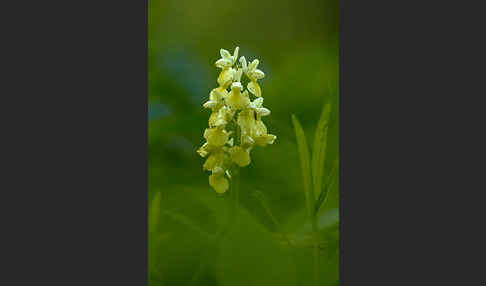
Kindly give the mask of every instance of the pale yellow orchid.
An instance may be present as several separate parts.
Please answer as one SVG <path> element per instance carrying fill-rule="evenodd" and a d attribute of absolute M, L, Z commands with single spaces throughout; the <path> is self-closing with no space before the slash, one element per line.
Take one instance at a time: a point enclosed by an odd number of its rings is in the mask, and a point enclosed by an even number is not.
<path fill-rule="evenodd" d="M 251 161 L 249 151 L 239 146 L 234 146 L 229 149 L 230 157 L 231 155 L 231 160 L 239 166 L 242 167 L 249 165 Z"/>
<path fill-rule="evenodd" d="M 253 60 L 248 66 L 246 59 L 243 55 L 240 59 L 240 62 L 242 66 L 242 68 L 245 73 L 250 80 L 250 81 L 247 86 L 248 90 L 253 94 L 258 97 L 262 97 L 261 89 L 258 83 L 257 84 L 257 80 L 264 78 L 265 75 L 264 72 L 258 69 L 257 68 L 259 64 L 259 60 L 257 59 Z"/>
<path fill-rule="evenodd" d="M 225 171 L 221 168 L 216 168 L 209 177 L 209 182 L 210 186 L 214 188 L 214 190 L 218 193 L 223 193 L 227 191 L 229 187 L 229 183 L 227 179 L 225 177 Z"/>
<path fill-rule="evenodd" d="M 234 65 L 238 58 L 239 47 L 236 47 L 233 56 L 231 56 L 230 52 L 224 49 L 220 49 L 220 51 L 221 59 L 217 60 L 215 64 L 218 67 L 222 69 L 226 69 L 231 67 Z"/>
<path fill-rule="evenodd" d="M 222 58 L 216 61 L 215 65 L 222 69 L 222 70 L 217 80 L 218 84 L 225 89 L 230 85 L 233 80 L 236 70 L 231 67 L 236 63 L 238 56 L 239 47 L 236 47 L 233 56 L 225 49 L 220 49 L 220 54 Z"/>
<path fill-rule="evenodd" d="M 257 69 L 259 62 L 256 58 L 248 66 L 245 57 L 240 58 L 241 67 L 235 66 L 238 59 L 239 48 L 236 47 L 233 56 L 225 49 L 220 50 L 221 58 L 214 64 L 222 70 L 217 80 L 219 87 L 213 89 L 210 93 L 208 101 L 203 104 L 204 108 L 212 109 L 208 122 L 209 127 L 204 132 L 204 137 L 206 141 L 196 152 L 202 157 L 207 157 L 202 169 L 210 171 L 209 184 L 217 193 L 225 193 L 229 188 L 229 182 L 227 178 L 231 178 L 233 168 L 248 166 L 251 162 L 250 152 L 255 145 L 264 146 L 274 143 L 276 136 L 267 133 L 267 129 L 261 118 L 270 115 L 271 111 L 263 106 L 263 97 L 261 97 L 261 88 L 256 81 L 264 77 L 264 73 Z M 240 81 L 244 72 L 250 81 L 246 91 Z M 257 97 L 251 102 L 249 92 Z"/>
<path fill-rule="evenodd" d="M 248 107 L 250 103 L 250 101 L 249 96 L 247 91 L 241 92 L 243 88 L 240 82 L 235 82 L 232 84 L 231 91 L 225 101 L 228 106 L 233 110 L 242 110 Z"/>
<path fill-rule="evenodd" d="M 207 141 L 207 143 L 213 146 L 217 147 L 221 147 L 225 145 L 229 138 L 230 133 L 228 132 L 224 129 L 219 126 L 217 127 L 211 128 L 207 128 L 204 133 L 204 137 Z"/>
<path fill-rule="evenodd" d="M 212 171 L 216 169 L 217 168 L 221 168 L 223 169 L 225 165 L 226 165 L 229 158 L 224 149 L 220 148 L 213 152 L 211 154 L 205 162 L 203 166 L 204 171 L 205 170 Z"/>

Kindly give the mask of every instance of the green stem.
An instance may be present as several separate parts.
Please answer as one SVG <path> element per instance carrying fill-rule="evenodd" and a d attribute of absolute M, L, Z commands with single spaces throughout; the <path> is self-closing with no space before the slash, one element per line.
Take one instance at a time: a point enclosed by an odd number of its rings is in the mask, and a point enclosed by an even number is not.
<path fill-rule="evenodd" d="M 237 217 L 238 209 L 239 205 L 238 201 L 239 183 L 239 167 L 235 167 L 230 175 L 232 176 L 231 181 L 232 182 L 231 187 L 230 194 L 231 198 L 229 214 L 228 219 L 225 225 L 220 227 L 219 231 L 215 234 L 213 242 L 214 242 L 213 246 L 208 247 L 205 252 L 202 256 L 200 262 L 196 271 L 190 282 L 190 286 L 196 285 L 196 284 L 200 277 L 204 272 L 205 267 L 204 260 L 209 254 L 215 250 L 218 251 L 219 249 L 220 243 L 226 235 L 230 227 L 234 225 Z"/>
<path fill-rule="evenodd" d="M 231 187 L 230 192 L 231 202 L 228 219 L 225 226 L 221 226 L 219 230 L 214 237 L 214 244 L 212 247 L 208 247 L 205 252 L 203 258 L 207 257 L 212 250 L 216 247 L 216 251 L 219 250 L 220 243 L 226 235 L 230 227 L 234 225 L 236 221 L 239 205 L 238 199 L 239 191 L 240 168 L 236 165 L 230 169 L 231 179 Z M 198 268 L 196 272 L 192 278 L 189 285 L 196 285 L 199 278 L 204 272 L 205 265 L 203 259 L 201 258 Z M 232 129 L 235 135 L 234 137 L 235 141 L 234 144 L 239 145 L 240 143 L 241 131 L 238 125 L 235 123 Z"/>
<path fill-rule="evenodd" d="M 236 220 L 238 211 L 239 203 L 239 189 L 240 171 L 239 167 L 235 167 L 232 175 L 233 183 L 233 200 L 234 209 L 233 211 L 234 213 L 233 224 Z"/>
<path fill-rule="evenodd" d="M 314 285 L 317 286 L 319 285 L 318 277 L 319 265 L 318 267 L 319 259 L 319 235 L 317 223 L 317 214 L 314 214 L 311 219 L 312 219 L 313 242 L 314 248 L 313 246 L 314 270 Z"/>
<path fill-rule="evenodd" d="M 234 166 L 231 170 L 232 181 L 232 185 L 233 189 L 232 188 L 233 196 L 234 210 L 235 216 L 234 214 L 233 224 L 236 220 L 237 213 L 238 211 L 239 199 L 238 200 L 239 192 L 240 169 L 238 165 L 234 165 Z M 241 145 L 241 130 L 238 124 L 236 124 L 234 129 L 235 135 L 235 145 Z"/>

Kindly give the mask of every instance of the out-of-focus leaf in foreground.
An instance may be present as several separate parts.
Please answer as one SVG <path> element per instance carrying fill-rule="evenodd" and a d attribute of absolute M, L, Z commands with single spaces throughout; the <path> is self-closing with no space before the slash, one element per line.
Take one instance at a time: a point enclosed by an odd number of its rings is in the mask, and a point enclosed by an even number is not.
<path fill-rule="evenodd" d="M 282 245 L 273 235 L 245 211 L 240 209 L 237 222 L 228 233 L 221 246 L 221 252 L 218 275 L 221 286 L 266 286 L 270 285 L 289 286 L 297 286 L 297 279 L 296 266 L 292 256 L 291 249 Z"/>

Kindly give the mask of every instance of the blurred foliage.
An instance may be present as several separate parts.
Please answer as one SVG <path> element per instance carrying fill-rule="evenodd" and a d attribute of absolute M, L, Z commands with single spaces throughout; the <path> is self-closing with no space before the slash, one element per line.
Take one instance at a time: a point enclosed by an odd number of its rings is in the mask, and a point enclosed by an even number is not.
<path fill-rule="evenodd" d="M 149 5 L 148 33 L 149 103 L 149 175 L 149 285 L 312 285 L 312 244 L 310 223 L 306 213 L 304 188 L 296 140 L 290 114 L 295 114 L 299 119 L 311 151 L 315 132 L 323 106 L 327 103 L 332 106 L 327 133 L 327 148 L 323 172 L 326 179 L 338 155 L 338 110 L 339 38 L 336 0 L 226 1 L 150 0 Z M 203 159 L 196 154 L 197 148 L 204 143 L 203 132 L 207 125 L 209 112 L 201 107 L 215 86 L 218 70 L 214 65 L 221 47 L 233 51 L 235 46 L 240 46 L 240 53 L 249 59 L 258 58 L 266 76 L 261 82 L 265 106 L 272 110 L 272 114 L 264 119 L 270 133 L 277 135 L 275 144 L 252 150 L 252 165 L 241 169 L 240 204 L 237 222 L 222 236 L 217 235 L 227 222 L 230 194 L 218 195 L 208 186 L 208 173 L 202 170 Z M 334 182 L 329 190 L 325 203 L 319 210 L 320 239 L 320 285 L 338 285 L 339 252 L 338 247 L 338 184 Z"/>

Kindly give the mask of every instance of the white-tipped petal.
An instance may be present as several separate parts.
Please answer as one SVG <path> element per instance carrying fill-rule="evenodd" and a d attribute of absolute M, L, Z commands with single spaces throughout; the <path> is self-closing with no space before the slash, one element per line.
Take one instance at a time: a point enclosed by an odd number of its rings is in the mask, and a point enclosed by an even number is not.
<path fill-rule="evenodd" d="M 234 71 L 233 76 L 233 80 L 239 82 L 241 81 L 241 78 L 243 71 L 242 69 L 238 69 Z"/>
<path fill-rule="evenodd" d="M 256 111 L 260 116 L 266 116 L 270 115 L 271 111 L 269 109 L 265 108 L 257 108 Z"/>
<path fill-rule="evenodd" d="M 219 88 L 215 88 L 210 92 L 210 96 L 209 97 L 211 101 L 215 101 L 219 102 L 223 99 L 224 95 L 221 91 L 221 89 Z M 224 93 L 224 90 L 223 91 Z"/>
<path fill-rule="evenodd" d="M 277 136 L 270 134 L 267 135 L 268 137 L 267 136 L 268 140 L 268 144 L 273 144 L 274 142 L 277 138 Z"/>
<path fill-rule="evenodd" d="M 265 75 L 264 72 L 258 69 L 254 70 L 252 73 L 252 77 L 257 80 L 260 79 L 264 78 Z"/>
<path fill-rule="evenodd" d="M 248 67 L 247 64 L 246 58 L 243 56 L 241 57 L 240 58 L 240 62 L 242 66 L 243 71 L 246 73 Z"/>
<path fill-rule="evenodd" d="M 215 62 L 216 67 L 220 68 L 224 68 L 224 59 L 220 59 Z"/>
<path fill-rule="evenodd" d="M 225 59 L 220 59 L 215 63 L 216 67 L 223 69 L 230 67 L 231 67 L 231 62 L 229 60 Z"/>
<path fill-rule="evenodd" d="M 239 47 L 236 47 L 234 51 L 233 58 L 233 63 L 236 62 L 237 58 L 238 60 Z"/>
<path fill-rule="evenodd" d="M 263 97 L 259 97 L 255 99 L 252 103 L 253 107 L 252 105 L 253 108 L 258 108 L 262 107 L 262 106 L 264 99 Z"/>
<path fill-rule="evenodd" d="M 259 61 L 260 60 L 256 59 L 254 60 L 250 63 L 248 67 L 249 71 L 253 71 L 254 70 L 258 67 L 259 63 Z"/>
<path fill-rule="evenodd" d="M 220 49 L 220 54 L 223 59 L 230 61 L 231 57 L 231 54 L 229 53 L 230 52 L 224 49 Z"/>
<path fill-rule="evenodd" d="M 217 106 L 218 104 L 218 102 L 216 101 L 211 100 L 206 102 L 203 105 L 204 108 L 212 108 Z"/>
<path fill-rule="evenodd" d="M 197 151 L 197 152 L 200 156 L 204 158 L 205 157 L 209 154 L 208 145 L 207 141 L 206 143 L 202 144 L 204 145 L 200 147 Z"/>
<path fill-rule="evenodd" d="M 229 68 L 231 69 L 226 69 L 221 72 L 217 80 L 218 84 L 222 87 L 226 88 L 232 80 L 233 76 L 233 69 Z"/>
<path fill-rule="evenodd" d="M 247 87 L 249 91 L 253 94 L 258 97 L 261 97 L 261 89 L 257 82 L 256 81 L 252 81 L 248 83 Z"/>
<path fill-rule="evenodd" d="M 232 89 L 236 88 L 240 90 L 240 92 L 243 88 L 243 87 L 240 82 L 233 82 L 231 88 Z"/>

